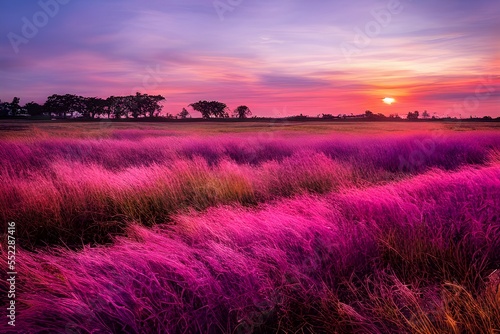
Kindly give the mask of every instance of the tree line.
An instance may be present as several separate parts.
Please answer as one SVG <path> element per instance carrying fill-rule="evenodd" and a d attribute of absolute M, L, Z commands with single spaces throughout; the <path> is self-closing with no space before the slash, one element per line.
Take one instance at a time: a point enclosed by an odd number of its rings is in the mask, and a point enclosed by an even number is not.
<path fill-rule="evenodd" d="M 328 119 L 337 119 L 358 118 L 364 118 L 372 120 L 395 119 L 404 119 L 398 114 L 391 114 L 387 116 L 381 113 L 376 114 L 370 110 L 366 110 L 364 114 L 355 115 L 353 114 L 348 115 L 346 114 L 340 114 L 336 116 L 329 114 L 322 114 L 321 118 Z M 419 119 L 420 115 L 419 111 L 416 111 L 407 113 L 406 119 L 410 120 Z M 424 119 L 429 119 L 431 118 L 430 114 L 425 110 L 420 117 Z M 433 118 L 437 118 L 434 115 Z"/>
<path fill-rule="evenodd" d="M 230 110 L 225 103 L 220 102 L 216 101 L 199 101 L 188 106 L 192 107 L 195 111 L 201 112 L 203 118 L 207 119 L 212 118 L 230 118 L 230 113 L 229 115 Z M 252 113 L 248 106 L 242 105 L 234 109 L 231 116 L 236 118 L 243 119 L 247 118 L 252 115 Z"/>
<path fill-rule="evenodd" d="M 431 117 L 431 115 L 426 109 L 421 113 L 418 111 L 408 112 L 405 118 L 402 117 L 397 113 L 387 116 L 383 114 L 379 113 L 376 114 L 369 110 L 366 110 L 365 113 L 356 115 L 352 114 L 337 114 L 339 115 L 326 114 L 318 115 L 317 118 L 328 119 L 365 119 L 377 121 L 384 120 L 404 120 L 402 119 L 411 120 L 416 120 L 420 119 L 429 120 L 437 120 L 456 119 L 456 117 L 453 118 L 449 116 L 441 117 L 434 113 Z M 476 117 L 470 116 L 470 119 L 479 120 L 479 119 L 486 120 L 493 120 L 492 116 Z M 298 116 L 292 116 L 292 118 L 297 119 L 304 118 L 308 118 L 308 116 L 300 115 Z M 496 120 L 500 120 L 499 116 Z"/>
<path fill-rule="evenodd" d="M 19 116 L 23 116 L 27 115 L 35 117 L 44 115 L 50 117 L 55 116 L 63 119 L 76 117 L 90 119 L 100 118 L 102 117 L 120 119 L 122 118 L 159 117 L 164 105 L 160 104 L 167 99 L 161 95 L 156 95 L 142 94 L 138 92 L 134 95 L 124 96 L 111 96 L 105 99 L 97 97 L 87 97 L 71 94 L 60 95 L 54 94 L 48 97 L 43 105 L 32 101 L 21 107 L 20 98 L 14 97 L 12 102 L 2 102 L 0 99 L 0 117 Z M 239 106 L 231 112 L 227 105 L 221 102 L 215 101 L 199 101 L 188 105 L 194 110 L 200 112 L 203 118 L 226 118 L 233 117 L 243 119 L 252 115 L 251 111 L 248 107 L 243 105 Z M 189 112 L 184 108 L 177 114 L 177 118 L 185 119 L 191 117 Z M 174 116 L 168 113 L 162 117 L 170 118 L 174 118 Z"/>
<path fill-rule="evenodd" d="M 0 101 L 0 116 L 18 116 L 22 115 L 39 116 L 45 115 L 52 116 L 54 115 L 61 118 L 74 118 L 77 114 L 79 117 L 92 119 L 98 117 L 118 118 L 123 118 L 155 117 L 159 115 L 163 107 L 160 103 L 166 99 L 162 96 L 137 93 L 135 95 L 125 96 L 111 96 L 105 99 L 97 97 L 86 97 L 70 94 L 61 95 L 55 94 L 48 97 L 44 104 L 39 104 L 35 102 L 31 102 L 27 103 L 23 106 L 20 105 L 20 100 L 17 96 L 9 103 Z"/>

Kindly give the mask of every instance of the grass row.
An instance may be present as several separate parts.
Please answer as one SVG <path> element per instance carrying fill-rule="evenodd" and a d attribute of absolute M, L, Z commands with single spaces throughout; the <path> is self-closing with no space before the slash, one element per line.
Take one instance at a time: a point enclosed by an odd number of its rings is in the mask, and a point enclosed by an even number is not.
<path fill-rule="evenodd" d="M 259 333 L 282 332 L 324 333 L 493 333 L 500 328 L 500 218 L 500 167 L 468 168 L 455 172 L 434 171 L 395 183 L 316 196 L 304 195 L 255 208 L 229 206 L 209 209 L 204 213 L 189 212 L 175 216 L 175 224 L 148 229 L 138 225 L 130 225 L 124 237 L 119 237 L 112 247 L 86 248 L 79 252 L 53 249 L 36 253 L 20 252 L 19 326 L 31 333 L 53 332 L 90 333 L 181 333 L 192 332 L 215 333 Z"/>
<path fill-rule="evenodd" d="M 89 243 L 93 244 L 111 242 L 111 235 L 121 234 L 131 221 L 148 226 L 171 221 L 172 215 L 190 208 L 201 210 L 218 205 L 231 204 L 252 205 L 304 193 L 324 193 L 357 187 L 371 186 L 420 174 L 434 168 L 454 170 L 467 165 L 483 165 L 499 158 L 494 154 L 500 147 L 500 137 L 490 133 L 456 135 L 441 138 L 428 136 L 352 137 L 313 136 L 301 138 L 278 137 L 255 140 L 251 138 L 219 135 L 212 138 L 141 137 L 138 141 L 122 138 L 112 140 L 94 141 L 52 139 L 30 142 L 17 141 L 0 144 L 0 180 L 0 215 L 2 228 L 8 220 L 17 222 L 20 244 L 27 248 L 56 244 L 74 247 Z"/>

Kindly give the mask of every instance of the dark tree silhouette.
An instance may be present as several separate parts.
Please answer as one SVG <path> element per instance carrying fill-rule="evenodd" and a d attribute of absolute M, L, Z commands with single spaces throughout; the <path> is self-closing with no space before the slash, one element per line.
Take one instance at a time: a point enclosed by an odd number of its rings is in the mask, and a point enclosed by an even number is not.
<path fill-rule="evenodd" d="M 154 117 L 159 115 L 163 107 L 160 102 L 166 99 L 160 95 L 152 95 L 136 93 L 136 95 L 124 96 L 111 96 L 105 100 L 97 97 L 85 97 L 68 94 L 64 95 L 59 95 L 55 94 L 49 97 L 46 102 L 44 107 L 50 112 L 66 118 L 69 112 L 72 117 L 74 112 L 81 113 L 84 118 L 95 118 L 96 116 L 106 114 L 110 119 L 112 115 L 116 118 L 129 117 L 139 118 L 137 117 Z"/>
<path fill-rule="evenodd" d="M 20 114 L 21 112 L 20 102 L 20 98 L 18 97 L 14 97 L 12 101 L 9 105 L 11 111 L 13 116 Z"/>
<path fill-rule="evenodd" d="M 49 113 L 49 115 L 55 114 L 60 116 L 64 115 L 65 118 L 66 116 L 66 110 L 67 112 L 63 99 L 64 98 L 60 95 L 54 94 L 50 96 L 49 96 L 46 101 L 44 105 L 44 107 Z"/>
<path fill-rule="evenodd" d="M 4 117 L 9 115 L 10 108 L 9 107 L 9 103 L 0 101 L 0 116 L 2 116 Z"/>
<path fill-rule="evenodd" d="M 114 118 L 120 119 L 124 116 L 127 116 L 129 112 L 129 107 L 125 100 L 125 98 L 120 96 L 116 97 L 114 96 L 110 96 L 106 101 L 107 103 L 107 107 L 106 105 L 108 117 L 110 119 L 112 114 Z"/>
<path fill-rule="evenodd" d="M 415 120 L 419 118 L 419 112 L 417 111 L 413 111 L 415 112 L 409 112 L 407 116 L 407 119 L 410 120 Z"/>
<path fill-rule="evenodd" d="M 127 115 L 129 111 L 133 118 L 144 117 L 157 117 L 163 108 L 164 107 L 158 103 L 166 99 L 160 95 L 154 95 L 142 94 L 137 91 L 136 95 L 131 96 L 123 97 L 128 110 Z"/>
<path fill-rule="evenodd" d="M 49 114 L 54 113 L 65 118 L 67 117 L 67 113 L 70 113 L 72 118 L 75 112 L 80 112 L 84 107 L 82 97 L 70 94 L 61 95 L 53 94 L 47 98 L 47 101 L 45 102 L 44 107 L 49 113 Z"/>
<path fill-rule="evenodd" d="M 146 117 L 149 115 L 149 117 L 157 117 L 164 107 L 158 103 L 166 99 L 161 95 L 152 95 L 136 93 L 136 97 L 140 96 L 141 105 L 140 103 L 141 108 L 140 110 L 142 115 Z"/>
<path fill-rule="evenodd" d="M 89 118 L 89 117 L 93 119 L 97 116 L 103 115 L 105 113 L 105 109 L 107 104 L 107 101 L 103 99 L 95 97 L 89 97 L 85 98 L 82 98 L 83 106 L 82 113 L 84 117 Z"/>
<path fill-rule="evenodd" d="M 37 103 L 32 101 L 33 102 L 26 103 L 24 107 L 24 108 L 29 115 L 32 116 L 38 116 L 42 115 L 45 111 L 43 106 Z"/>
<path fill-rule="evenodd" d="M 428 111 L 426 109 L 422 114 L 422 118 L 427 119 L 431 118 L 430 117 L 430 115 Z"/>
<path fill-rule="evenodd" d="M 134 95 L 130 96 L 124 97 L 124 100 L 127 105 L 128 112 L 127 111 L 127 116 L 128 118 L 128 114 L 129 112 L 130 113 L 132 117 L 136 119 L 140 116 L 141 116 L 145 114 L 146 103 L 145 98 L 141 93 L 137 92 L 135 96 Z"/>
<path fill-rule="evenodd" d="M 199 101 L 188 105 L 195 110 L 201 113 L 203 118 L 208 119 L 212 116 L 216 118 L 225 118 L 229 117 L 227 110 L 227 105 L 223 103 L 216 101 Z"/>
<path fill-rule="evenodd" d="M 365 113 L 365 117 L 369 119 L 375 119 L 373 120 L 379 119 L 377 120 L 385 119 L 386 117 L 384 114 L 380 113 L 378 113 L 376 114 L 369 110 L 366 110 Z"/>
<path fill-rule="evenodd" d="M 140 116 L 144 116 L 146 115 L 147 103 L 147 96 L 148 95 L 137 92 L 135 96 L 129 96 L 125 97 L 125 100 L 128 105 L 128 108 L 133 118 L 137 118 Z"/>
<path fill-rule="evenodd" d="M 181 119 L 185 119 L 189 117 L 190 115 L 188 111 L 184 108 L 183 108 L 181 112 L 179 112 L 177 116 L 181 118 Z"/>
<path fill-rule="evenodd" d="M 9 116 L 10 108 L 10 104 L 7 102 L 1 102 L 1 99 L 0 102 L 0 116 L 6 117 L 4 116 Z"/>
<path fill-rule="evenodd" d="M 109 96 L 105 101 L 104 111 L 104 115 L 107 115 L 107 118 L 110 119 L 112 114 L 113 114 L 113 110 L 112 106 L 114 101 L 114 96 Z"/>
<path fill-rule="evenodd" d="M 252 115 L 252 113 L 248 106 L 244 105 L 239 105 L 233 112 L 234 116 L 240 119 L 244 119 Z"/>

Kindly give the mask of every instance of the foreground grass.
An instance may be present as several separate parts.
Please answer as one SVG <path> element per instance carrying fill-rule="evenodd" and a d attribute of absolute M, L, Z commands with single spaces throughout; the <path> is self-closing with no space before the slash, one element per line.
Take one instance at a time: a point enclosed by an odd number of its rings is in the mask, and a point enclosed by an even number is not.
<path fill-rule="evenodd" d="M 189 135 L 179 136 L 153 130 L 126 130 L 112 133 L 112 138 L 102 139 L 49 138 L 34 140 L 17 140 L 0 143 L 0 217 L 3 230 L 7 221 L 15 221 L 18 225 L 20 244 L 27 248 L 58 244 L 72 247 L 111 242 L 111 236 L 121 234 L 131 222 L 149 226 L 159 223 L 169 223 L 175 214 L 192 208 L 200 210 L 223 204 L 237 204 L 251 206 L 304 193 L 320 194 L 387 183 L 421 174 L 435 168 L 451 171 L 469 165 L 485 165 L 495 160 L 500 146 L 500 137 L 496 133 L 482 132 L 459 134 L 386 135 L 382 136 L 306 135 L 290 137 L 286 134 L 265 137 L 226 135 L 211 137 Z"/>
<path fill-rule="evenodd" d="M 325 124 L 316 132 L 311 124 L 299 125 L 288 131 L 252 133 L 247 126 L 237 129 L 215 127 L 209 132 L 201 125 L 197 134 L 163 128 L 111 129 L 62 124 L 50 124 L 17 132 L 0 143 L 0 225 L 15 220 L 18 246 L 16 294 L 17 315 L 16 330 L 28 333 L 430 333 L 495 333 L 500 331 L 500 137 L 497 132 L 479 131 L 405 132 L 376 124 L 369 134 L 334 131 Z M 0 294 L 7 295 L 6 281 L 0 282 Z M 6 257 L 5 241 L 1 243 L 0 256 Z"/>
<path fill-rule="evenodd" d="M 35 253 L 21 252 L 18 258 L 20 276 L 18 325 L 30 333 L 54 332 L 89 333 L 179 333 L 192 332 L 215 333 L 267 333 L 272 332 L 337 333 L 494 333 L 500 329 L 499 269 L 500 265 L 500 166 L 478 168 L 466 168 L 455 172 L 433 171 L 395 183 L 316 196 L 305 195 L 252 209 L 241 207 L 213 208 L 204 213 L 188 213 L 176 216 L 172 226 L 160 226 L 152 230 L 134 224 L 110 247 L 86 248 L 79 252 L 53 249 Z"/>

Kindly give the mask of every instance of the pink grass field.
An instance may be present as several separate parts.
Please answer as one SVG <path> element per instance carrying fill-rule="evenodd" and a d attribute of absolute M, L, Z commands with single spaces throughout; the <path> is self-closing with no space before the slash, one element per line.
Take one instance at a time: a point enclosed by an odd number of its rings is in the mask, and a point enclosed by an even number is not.
<path fill-rule="evenodd" d="M 5 131 L 0 142 L 0 215 L 2 260 L 7 258 L 7 222 L 15 221 L 17 242 L 16 332 L 35 333 L 494 333 L 500 330 L 500 132 L 495 128 L 449 128 L 395 129 L 393 125 L 373 125 L 373 129 L 356 130 L 315 125 L 292 125 L 278 130 L 254 126 L 191 125 L 177 129 L 172 125 L 80 128 L 62 123 L 55 127 L 31 125 L 18 131 Z M 9 286 L 2 279 L 0 294 L 6 297 Z M 4 318 L 0 332 L 8 333 Z"/>

